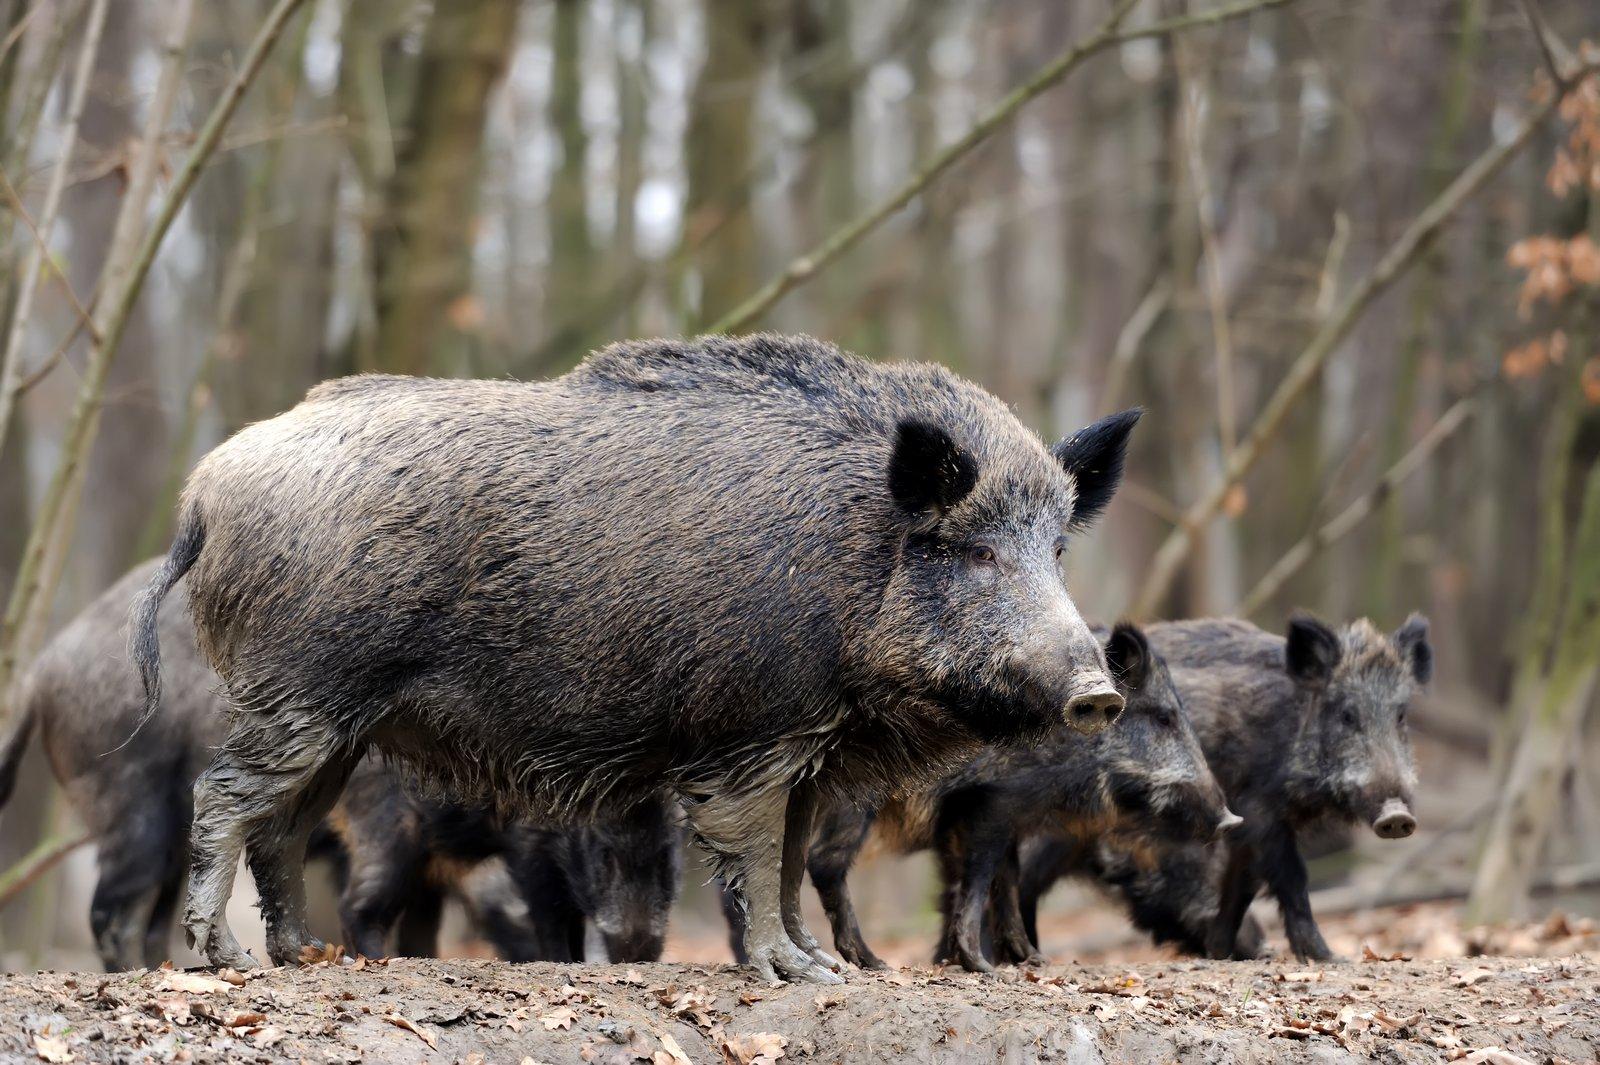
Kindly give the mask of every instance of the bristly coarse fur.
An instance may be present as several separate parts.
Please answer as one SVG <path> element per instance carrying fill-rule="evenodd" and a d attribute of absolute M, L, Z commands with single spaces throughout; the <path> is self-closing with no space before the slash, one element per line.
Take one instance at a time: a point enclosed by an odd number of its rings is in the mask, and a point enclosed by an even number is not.
<path fill-rule="evenodd" d="M 882 788 L 938 771 L 977 743 L 971 724 L 927 708 L 929 684 L 977 692 L 996 732 L 1017 734 L 1039 723 L 1004 719 L 1006 677 L 982 651 L 939 641 L 918 622 L 916 594 L 887 595 L 907 525 L 884 486 L 897 426 L 911 418 L 947 429 L 979 471 L 973 491 L 945 519 L 947 528 L 1044 510 L 1069 519 L 1074 484 L 1042 444 L 990 395 L 941 369 L 919 364 L 873 365 L 809 339 L 763 337 L 613 345 L 559 380 L 530 384 L 366 377 L 320 385 L 294 411 L 241 432 L 202 461 L 183 496 L 184 521 L 202 528 L 205 547 L 189 578 L 200 640 L 244 715 L 316 720 L 351 745 L 372 740 L 458 792 L 481 794 L 524 810 L 579 816 L 665 779 L 693 798 L 811 775 L 842 794 Z"/>

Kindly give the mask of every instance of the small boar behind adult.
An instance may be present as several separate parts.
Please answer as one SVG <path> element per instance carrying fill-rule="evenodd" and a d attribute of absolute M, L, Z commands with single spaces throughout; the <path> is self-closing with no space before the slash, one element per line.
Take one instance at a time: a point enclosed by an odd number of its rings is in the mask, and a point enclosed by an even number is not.
<path fill-rule="evenodd" d="M 559 379 L 535 384 L 362 377 L 321 386 L 291 412 L 245 429 L 202 460 L 184 492 L 178 537 L 150 598 L 187 569 L 199 637 L 241 714 L 216 763 L 198 784 L 187 930 L 215 965 L 251 965 L 221 920 L 241 847 L 257 877 L 273 960 L 292 962 L 309 943 L 297 893 L 304 837 L 367 745 L 412 761 L 425 777 L 529 811 L 579 818 L 665 784 L 679 792 L 697 836 L 717 857 L 749 909 L 750 958 L 764 976 L 838 980 L 799 917 L 798 886 L 815 795 L 890 789 L 936 771 L 982 742 L 1038 735 L 1064 718 L 1093 730 L 1121 711 L 1097 645 L 1066 591 L 1057 561 L 1068 536 L 1110 501 L 1136 411 L 1106 419 L 1049 449 L 991 395 L 935 366 L 867 363 L 811 339 L 761 336 L 616 344 Z M 133 647 L 153 697 L 159 686 L 154 647 L 136 622 Z"/>

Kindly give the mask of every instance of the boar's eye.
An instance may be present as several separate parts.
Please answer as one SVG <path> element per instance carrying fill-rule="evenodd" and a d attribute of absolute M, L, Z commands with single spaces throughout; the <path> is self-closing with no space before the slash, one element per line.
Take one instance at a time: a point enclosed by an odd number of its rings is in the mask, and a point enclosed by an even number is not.
<path fill-rule="evenodd" d="M 1066 544 L 1064 540 L 1059 540 L 1054 544 L 1053 552 L 1055 560 L 1059 562 L 1063 559 L 1066 548 Z"/>
<path fill-rule="evenodd" d="M 1349 706 L 1345 706 L 1340 709 L 1341 720 L 1346 727 L 1359 731 L 1360 727 L 1359 717 L 1354 708 Z"/>
<path fill-rule="evenodd" d="M 1170 728 L 1174 723 L 1174 716 L 1170 707 L 1163 705 L 1157 705 L 1151 712 L 1150 717 L 1157 726 L 1164 728 Z"/>
<path fill-rule="evenodd" d="M 969 560 L 975 565 L 984 566 L 993 566 L 997 564 L 997 557 L 993 548 L 986 544 L 979 543 L 971 546 L 968 553 Z"/>

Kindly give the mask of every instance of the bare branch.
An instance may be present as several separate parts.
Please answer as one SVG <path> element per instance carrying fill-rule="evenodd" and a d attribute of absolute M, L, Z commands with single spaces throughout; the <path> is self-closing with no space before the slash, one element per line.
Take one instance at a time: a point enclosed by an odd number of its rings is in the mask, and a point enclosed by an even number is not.
<path fill-rule="evenodd" d="M 8 692 L 21 649 L 22 635 L 32 627 L 32 618 L 48 600 L 55 568 L 43 565 L 52 541 L 70 542 L 72 509 L 81 490 L 83 470 L 98 424 L 98 414 L 109 366 L 121 340 L 131 312 L 161 244 L 240 103 L 290 19 L 306 0 L 278 0 L 254 39 L 240 67 L 205 122 L 195 146 L 169 188 L 154 221 L 146 232 L 129 267 L 116 289 L 106 288 L 103 316 L 96 316 L 104 340 L 93 349 L 63 443 L 63 456 L 41 502 L 40 512 L 30 531 L 0 629 L 0 693 Z"/>
<path fill-rule="evenodd" d="M 1446 411 L 1411 449 L 1383 474 L 1371 488 L 1337 515 L 1299 540 L 1272 566 L 1243 599 L 1233 612 L 1242 618 L 1251 616 L 1280 591 L 1284 584 L 1314 558 L 1355 529 L 1371 514 L 1407 479 L 1421 467 L 1438 447 L 1458 430 L 1476 409 L 1476 400 L 1470 396 L 1458 401 Z"/>
<path fill-rule="evenodd" d="M 1523 8 L 1539 48 L 1547 70 L 1554 84 L 1560 85 L 1565 79 L 1564 71 L 1572 66 L 1573 58 L 1549 26 L 1536 0 L 1521 0 Z"/>
<path fill-rule="evenodd" d="M 809 251 L 792 260 L 782 272 L 706 330 L 713 333 L 735 333 L 749 328 L 789 292 L 809 281 L 888 219 L 910 204 L 927 187 L 1007 124 L 1025 104 L 1056 85 L 1090 56 L 1129 41 L 1164 36 L 1194 28 L 1217 24 L 1286 5 L 1295 0 L 1248 0 L 1194 15 L 1162 20 L 1134 30 L 1119 31 L 1119 27 L 1139 0 L 1120 0 L 1092 35 L 1071 47 L 1006 96 L 962 136 L 938 154 L 883 201 L 833 233 Z"/>
<path fill-rule="evenodd" d="M 47 838 L 41 842 L 9 869 L 0 874 L 0 909 L 10 904 L 41 876 L 52 868 L 73 851 L 89 842 L 91 838 L 86 832 L 71 836 L 59 835 Z"/>
<path fill-rule="evenodd" d="M 35 235 L 35 243 L 26 259 L 0 366 L 0 448 L 4 443 L 16 399 L 16 386 L 21 377 L 21 354 L 22 340 L 28 326 L 38 282 L 59 211 L 65 181 L 85 104 L 108 8 L 108 0 L 96 0 L 90 10 L 70 92 L 62 135 L 63 148 L 52 173 Z"/>
<path fill-rule="evenodd" d="M 74 335 L 86 328 L 92 337 L 98 340 L 99 335 L 93 324 L 90 314 L 68 280 L 56 266 L 49 252 L 48 240 L 36 224 L 3 168 L 0 168 L 0 183 L 13 210 L 33 237 L 34 251 L 38 254 L 41 269 L 47 267 L 72 304 L 79 319 L 73 330 Z"/>
<path fill-rule="evenodd" d="M 1347 295 L 1298 356 L 1244 438 L 1226 457 L 1223 475 L 1185 512 L 1184 519 L 1155 553 L 1145 581 L 1128 612 L 1135 618 L 1149 616 L 1166 594 L 1193 545 L 1195 533 L 1217 516 L 1230 492 L 1253 467 L 1282 426 L 1290 410 L 1312 384 L 1325 362 L 1353 329 L 1370 305 L 1417 261 L 1448 221 L 1529 143 L 1546 118 L 1583 78 L 1600 68 L 1600 62 L 1585 65 L 1525 117 L 1509 139 L 1490 148 L 1466 168 L 1407 227 L 1360 283 Z"/>

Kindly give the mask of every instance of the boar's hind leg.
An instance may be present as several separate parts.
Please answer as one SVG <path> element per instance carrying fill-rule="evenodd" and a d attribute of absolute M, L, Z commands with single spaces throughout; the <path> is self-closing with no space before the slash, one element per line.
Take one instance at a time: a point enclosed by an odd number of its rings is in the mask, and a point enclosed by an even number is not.
<path fill-rule="evenodd" d="M 968 833 L 964 844 L 957 887 L 946 894 L 948 932 L 947 939 L 948 954 L 938 961 L 954 960 L 971 972 L 993 972 L 994 968 L 982 954 L 982 930 L 991 887 L 1003 861 L 1010 842 L 1009 837 L 997 831 L 977 831 Z M 950 838 L 957 833 L 946 833 L 940 844 L 941 851 L 959 846 Z M 947 858 L 940 863 L 947 868 L 954 862 Z"/>
<path fill-rule="evenodd" d="M 288 879 L 280 865 L 289 850 L 302 857 L 314 817 L 295 841 L 281 841 L 278 854 L 260 829 L 269 824 L 279 833 L 301 827 L 284 815 L 303 803 L 336 747 L 315 729 L 302 728 L 285 735 L 270 724 L 280 715 L 244 715 L 195 786 L 188 901 L 183 921 L 188 942 L 214 965 L 249 969 L 259 964 L 239 946 L 223 915 L 232 889 L 237 863 L 248 834 L 260 852 L 260 889 L 264 914 L 284 932 L 286 920 L 300 921 L 300 914 L 292 909 L 296 892 L 284 897 Z M 293 874 L 299 879 L 304 872 L 296 867 Z"/>
<path fill-rule="evenodd" d="M 1027 930 L 1020 902 L 1020 863 L 1017 846 L 1013 845 L 1009 848 L 991 892 L 991 905 L 994 924 L 994 952 L 997 959 L 1011 964 L 1034 966 L 1048 964 L 1047 960 L 1037 948 Z"/>
<path fill-rule="evenodd" d="M 780 874 L 781 878 L 780 903 L 784 926 L 794 944 L 824 967 L 836 970 L 841 968 L 841 963 L 823 950 L 818 942 L 805 926 L 801 911 L 800 892 L 806 867 L 806 857 L 815 819 L 816 797 L 814 787 L 803 783 L 795 786 L 790 792 L 787 806 Z"/>
<path fill-rule="evenodd" d="M 797 946 L 785 925 L 782 909 L 781 869 L 789 789 L 770 786 L 754 794 L 715 795 L 686 804 L 689 818 L 701 844 L 717 858 L 730 889 L 735 892 L 744 914 L 746 929 L 743 943 L 751 964 L 763 978 L 773 982 L 784 978 L 821 983 L 840 983 L 842 979 Z"/>
<path fill-rule="evenodd" d="M 259 894 L 269 956 L 278 965 L 298 963 L 305 948 L 321 950 L 324 944 L 309 932 L 305 922 L 304 868 L 310 835 L 334 806 L 355 764 L 355 759 L 334 757 L 304 775 L 300 788 L 290 795 L 271 816 L 258 822 L 249 832 L 247 843 L 248 862 Z"/>
<path fill-rule="evenodd" d="M 1251 847 L 1237 844 L 1228 846 L 1228 860 L 1221 881 L 1217 913 L 1207 935 L 1206 954 L 1213 959 L 1231 959 L 1240 926 L 1260 886 L 1260 881 L 1255 870 L 1255 854 Z"/>

